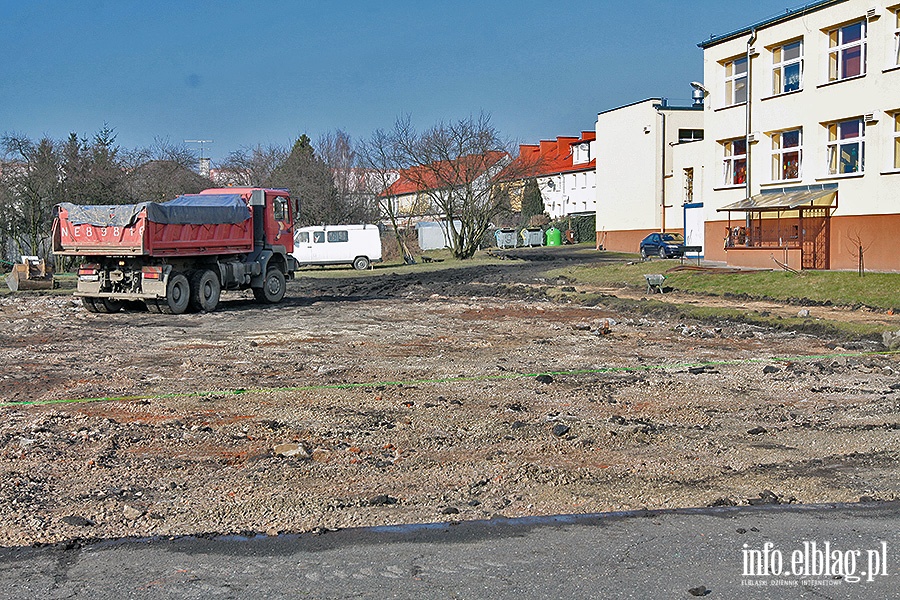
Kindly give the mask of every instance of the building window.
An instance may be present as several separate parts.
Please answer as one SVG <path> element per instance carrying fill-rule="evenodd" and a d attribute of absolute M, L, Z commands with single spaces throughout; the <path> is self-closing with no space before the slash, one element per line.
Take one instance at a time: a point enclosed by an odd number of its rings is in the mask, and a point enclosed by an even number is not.
<path fill-rule="evenodd" d="M 828 135 L 827 155 L 828 159 L 828 175 L 835 175 L 864 172 L 864 151 L 865 147 L 864 134 L 864 123 L 862 119 L 853 119 L 827 125 Z"/>
<path fill-rule="evenodd" d="M 747 57 L 745 56 L 725 63 L 725 77 L 726 103 L 729 105 L 739 104 L 747 101 L 747 84 L 748 64 Z"/>
<path fill-rule="evenodd" d="M 725 186 L 740 185 L 746 183 L 746 137 L 724 142 L 724 160 L 723 164 L 724 182 Z"/>
<path fill-rule="evenodd" d="M 900 169 L 900 113 L 894 114 L 894 118 L 893 151 L 893 169 Z"/>
<path fill-rule="evenodd" d="M 689 204 L 693 203 L 694 193 L 694 168 L 683 168 L 684 180 L 684 197 L 683 204 Z"/>
<path fill-rule="evenodd" d="M 829 48 L 828 55 L 829 81 L 835 81 L 865 74 L 866 21 L 859 21 L 854 23 L 829 31 Z"/>
<path fill-rule="evenodd" d="M 681 143 L 702 140 L 704 139 L 704 129 L 678 129 L 678 142 Z"/>
<path fill-rule="evenodd" d="M 801 179 L 802 141 L 802 129 L 795 129 L 772 134 L 772 181 Z"/>
<path fill-rule="evenodd" d="M 803 64 L 802 40 L 797 41 L 773 48 L 773 94 L 781 94 L 801 89 L 802 62 Z"/>
<path fill-rule="evenodd" d="M 895 29 L 894 36 L 894 52 L 893 56 L 894 60 L 894 64 L 900 66 L 900 9 L 896 9 L 894 12 Z"/>
<path fill-rule="evenodd" d="M 583 144 L 574 145 L 573 148 L 574 152 L 573 163 L 576 164 L 580 164 L 590 162 L 590 147 L 589 143 L 581 143 Z"/>

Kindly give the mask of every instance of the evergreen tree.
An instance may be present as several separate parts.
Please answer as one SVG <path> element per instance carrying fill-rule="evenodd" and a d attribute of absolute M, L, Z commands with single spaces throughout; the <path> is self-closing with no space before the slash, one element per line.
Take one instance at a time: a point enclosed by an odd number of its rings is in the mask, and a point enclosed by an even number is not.
<path fill-rule="evenodd" d="M 532 216 L 539 215 L 544 213 L 544 207 L 543 198 L 538 184 L 536 178 L 530 178 L 525 182 L 522 199 L 521 219 L 523 224 L 527 224 Z"/>
<path fill-rule="evenodd" d="M 305 225 L 340 222 L 333 219 L 340 218 L 330 210 L 334 193 L 334 185 L 329 168 L 316 154 L 308 136 L 303 134 L 295 142 L 290 153 L 282 163 L 275 168 L 266 185 L 270 187 L 288 188 L 292 196 L 300 201 L 300 211 L 298 217 L 298 225 Z"/>

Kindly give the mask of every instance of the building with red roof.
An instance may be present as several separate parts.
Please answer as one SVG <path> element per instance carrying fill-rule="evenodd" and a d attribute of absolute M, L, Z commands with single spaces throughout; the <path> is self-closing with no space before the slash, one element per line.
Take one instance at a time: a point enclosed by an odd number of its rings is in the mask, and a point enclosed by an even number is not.
<path fill-rule="evenodd" d="M 401 170 L 397 179 L 381 194 L 391 211 L 398 217 L 418 219 L 425 217 L 443 218 L 443 211 L 440 207 L 440 203 L 458 188 L 471 186 L 477 196 L 488 193 L 493 175 L 509 163 L 509 156 L 504 152 L 492 151 L 477 155 L 469 155 L 446 161 L 438 161 Z"/>
<path fill-rule="evenodd" d="M 519 169 L 527 173 L 527 178 L 536 178 L 544 201 L 545 212 L 553 219 L 569 215 L 596 212 L 596 180 L 595 131 L 583 131 L 579 137 L 569 136 L 561 136 L 553 140 L 543 140 L 536 144 L 521 144 L 517 163 L 527 165 L 528 169 Z"/>

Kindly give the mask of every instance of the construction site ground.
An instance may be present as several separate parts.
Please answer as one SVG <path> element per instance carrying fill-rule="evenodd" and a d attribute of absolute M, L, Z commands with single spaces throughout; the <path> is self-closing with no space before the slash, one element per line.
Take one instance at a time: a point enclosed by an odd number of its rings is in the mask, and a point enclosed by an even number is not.
<path fill-rule="evenodd" d="M 549 292 L 578 286 L 546 276 L 549 269 L 581 262 L 604 262 L 606 254 L 547 249 L 521 252 L 505 264 L 404 273 L 317 277 L 315 270 L 290 283 L 282 304 L 261 307 L 249 293 L 226 293 L 217 312 L 168 316 L 135 311 L 109 315 L 88 313 L 74 297 L 57 294 L 11 294 L 0 297 L 2 364 L 0 382 L 0 545 L 12 546 L 138 536 L 300 532 L 374 525 L 711 505 L 845 502 L 895 500 L 900 492 L 900 357 L 873 340 L 838 339 L 729 321 L 688 321 L 673 313 L 641 311 L 641 287 L 602 291 L 617 301 L 576 304 Z M 832 307 L 813 307 L 811 318 L 884 319 L 886 327 L 900 328 L 896 316 Z M 762 309 L 745 301 L 665 294 L 670 301 Z M 766 301 L 764 310 L 796 313 L 799 308 Z"/>

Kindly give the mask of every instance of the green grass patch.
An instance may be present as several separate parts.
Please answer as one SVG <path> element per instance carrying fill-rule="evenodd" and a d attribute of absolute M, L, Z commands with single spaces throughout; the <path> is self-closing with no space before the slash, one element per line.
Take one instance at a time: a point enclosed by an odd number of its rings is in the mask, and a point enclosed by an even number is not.
<path fill-rule="evenodd" d="M 788 302 L 806 299 L 813 303 L 852 306 L 862 305 L 880 309 L 900 309 L 900 273 L 867 273 L 862 278 L 856 272 L 826 271 L 806 271 L 799 275 L 783 271 L 748 271 L 737 273 L 707 271 L 697 272 L 688 271 L 665 273 L 668 269 L 681 265 L 679 260 L 655 260 L 643 262 L 633 260 L 616 264 L 593 266 L 575 266 L 551 271 L 548 276 L 566 277 L 580 283 L 616 287 L 622 286 L 645 287 L 644 274 L 662 273 L 666 275 L 666 286 L 677 290 L 715 296 L 736 295 L 750 298 L 767 299 Z"/>

